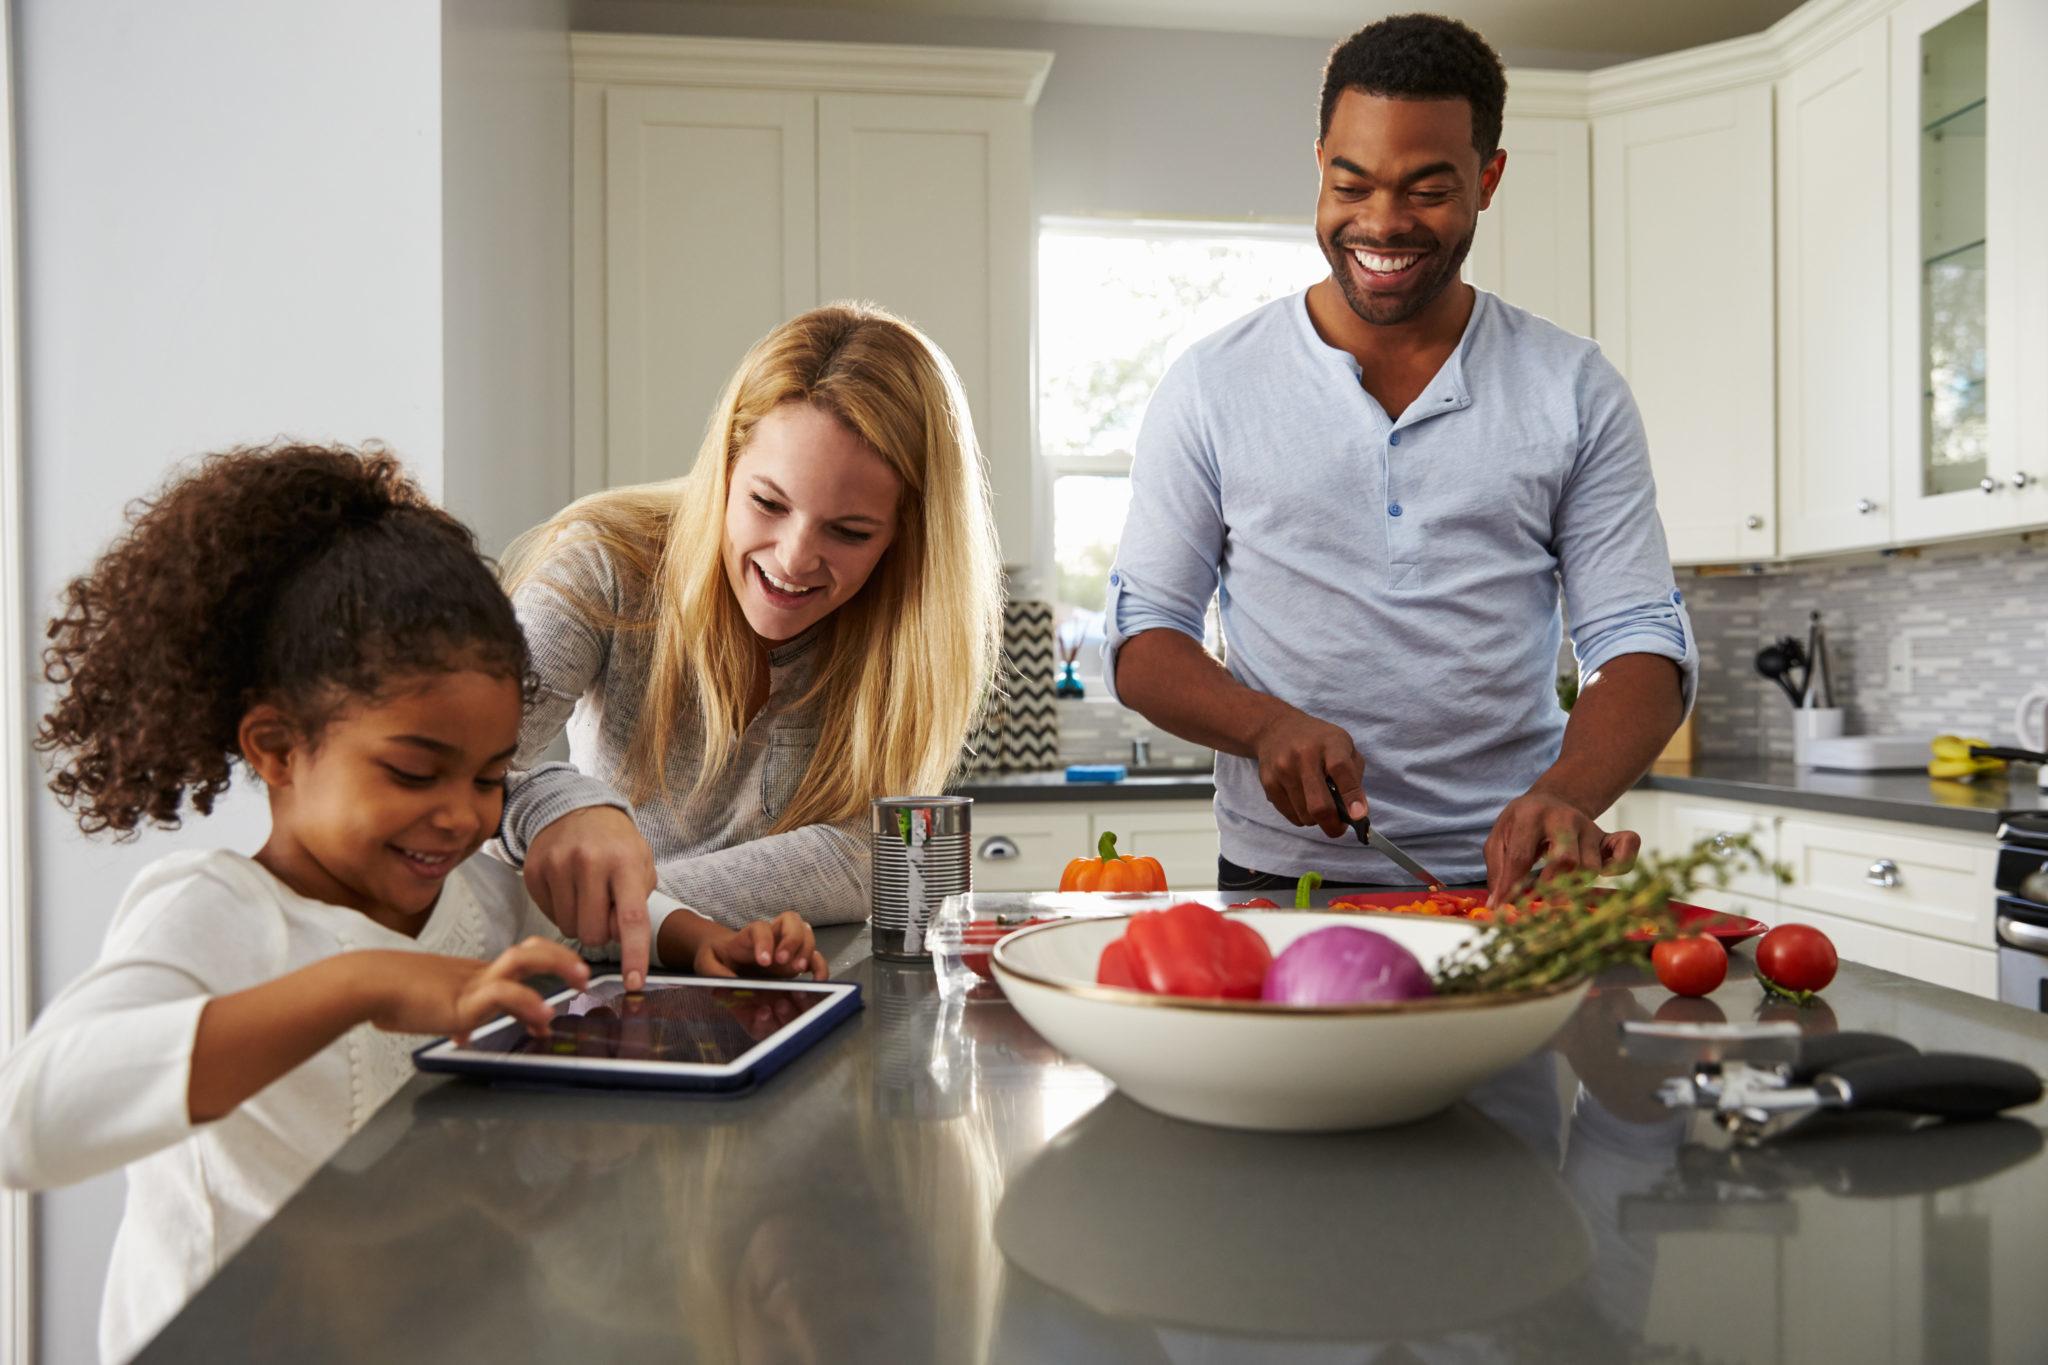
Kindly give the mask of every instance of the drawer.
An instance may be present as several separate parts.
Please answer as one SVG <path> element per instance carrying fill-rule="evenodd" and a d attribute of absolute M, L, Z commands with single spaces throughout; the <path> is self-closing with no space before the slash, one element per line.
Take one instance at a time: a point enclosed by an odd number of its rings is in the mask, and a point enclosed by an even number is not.
<path fill-rule="evenodd" d="M 1121 853 L 1149 855 L 1161 861 L 1169 888 L 1181 890 L 1215 889 L 1220 844 L 1211 802 L 1200 801 L 1096 810 L 1092 828 L 1097 840 L 1103 831 L 1114 831 L 1118 837 L 1118 848 Z"/>
<path fill-rule="evenodd" d="M 1035 891 L 1056 889 L 1067 861 L 1093 852 L 1089 811 L 1054 803 L 976 804 L 973 813 L 973 884 L 978 891 Z"/>
<path fill-rule="evenodd" d="M 1661 830 L 1661 852 L 1680 854 L 1702 841 L 1748 833 L 1766 863 L 1780 859 L 1779 818 L 1770 807 L 1670 796 Z M 1705 887 L 1692 899 L 1717 909 L 1769 919 L 1768 909 L 1779 899 L 1780 891 L 1774 876 L 1749 864 L 1731 876 L 1726 888 Z"/>
<path fill-rule="evenodd" d="M 1794 882 L 1779 893 L 1782 903 L 1989 951 L 1994 948 L 1994 869 L 1996 849 L 1990 838 L 1970 835 L 1951 837 L 1891 822 L 1787 816 L 1780 825 L 1780 856 L 1791 866 Z"/>
<path fill-rule="evenodd" d="M 1968 946 L 1853 919 L 1792 906 L 1781 906 L 1775 922 L 1808 924 L 1828 934 L 1840 958 L 1987 999 L 1998 999 L 1997 958 L 1995 948 Z"/>

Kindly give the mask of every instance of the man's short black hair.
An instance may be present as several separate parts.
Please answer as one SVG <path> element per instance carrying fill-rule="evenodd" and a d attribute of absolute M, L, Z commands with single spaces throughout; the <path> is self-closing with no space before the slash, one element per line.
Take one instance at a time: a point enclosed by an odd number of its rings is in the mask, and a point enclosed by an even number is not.
<path fill-rule="evenodd" d="M 1401 99 L 1464 99 L 1471 108 L 1474 143 L 1483 164 L 1498 149 L 1506 90 L 1506 76 L 1498 55 L 1475 30 L 1460 22 L 1440 15 L 1416 13 L 1387 17 L 1360 30 L 1334 48 L 1326 62 L 1320 108 L 1320 135 L 1327 137 L 1337 100 L 1346 89 L 1356 89 L 1373 96 Z"/>

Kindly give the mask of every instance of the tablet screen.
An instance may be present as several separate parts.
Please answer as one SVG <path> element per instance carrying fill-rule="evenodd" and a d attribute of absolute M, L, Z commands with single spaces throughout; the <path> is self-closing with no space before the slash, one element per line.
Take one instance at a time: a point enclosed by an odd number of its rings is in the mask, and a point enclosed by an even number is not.
<path fill-rule="evenodd" d="M 468 1050 L 515 1056 L 610 1058 L 626 1061 L 677 1062 L 716 1066 L 731 1063 L 785 1026 L 832 1000 L 829 992 L 740 983 L 729 987 L 651 980 L 642 992 L 627 992 L 616 976 L 594 982 L 589 990 L 558 1002 L 548 1037 L 536 1040 L 519 1027 L 505 1027 L 472 1037 Z"/>

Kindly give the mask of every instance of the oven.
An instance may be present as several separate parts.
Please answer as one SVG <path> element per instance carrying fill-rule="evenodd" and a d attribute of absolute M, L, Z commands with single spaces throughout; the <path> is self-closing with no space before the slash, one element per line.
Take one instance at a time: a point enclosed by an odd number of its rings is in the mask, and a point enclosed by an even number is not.
<path fill-rule="evenodd" d="M 2048 811 L 2016 811 L 2005 814 L 1998 829 L 1999 846 L 1995 882 L 1997 892 L 1996 925 L 2000 1000 L 2036 1011 L 2048 1012 Z"/>

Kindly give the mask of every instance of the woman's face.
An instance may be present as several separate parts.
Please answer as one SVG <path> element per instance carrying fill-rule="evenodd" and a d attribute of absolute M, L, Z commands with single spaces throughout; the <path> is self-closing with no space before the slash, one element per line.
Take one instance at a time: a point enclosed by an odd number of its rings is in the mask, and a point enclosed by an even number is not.
<path fill-rule="evenodd" d="M 902 481 L 894 471 L 835 416 L 803 402 L 781 404 L 758 423 L 732 469 L 725 519 L 723 555 L 728 581 L 752 630 L 770 643 L 793 638 L 847 602 L 863 586 L 896 535 Z"/>

